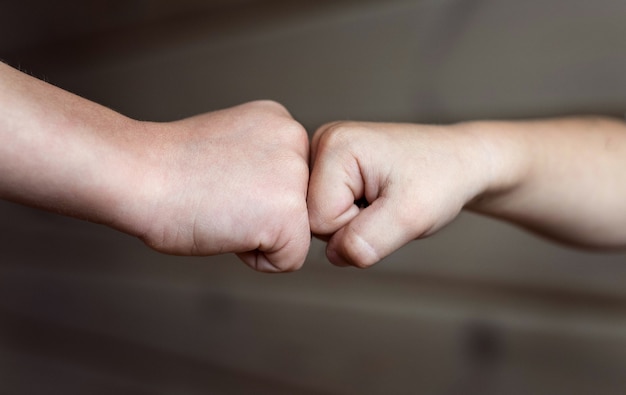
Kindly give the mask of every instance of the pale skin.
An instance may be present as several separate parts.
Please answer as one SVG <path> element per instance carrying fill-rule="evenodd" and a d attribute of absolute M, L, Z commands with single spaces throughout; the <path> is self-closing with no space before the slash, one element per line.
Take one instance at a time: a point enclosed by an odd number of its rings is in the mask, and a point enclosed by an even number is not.
<path fill-rule="evenodd" d="M 104 224 L 139 238 L 155 250 L 170 254 L 203 256 L 234 252 L 249 266 L 262 272 L 280 272 L 297 270 L 303 264 L 310 245 L 310 234 L 306 203 L 309 147 L 307 133 L 280 104 L 270 101 L 258 101 L 173 122 L 163 123 L 140 122 L 55 87 L 0 63 L 0 198 Z"/>
<path fill-rule="evenodd" d="M 321 127 L 312 138 L 309 169 L 309 142 L 305 131 L 278 102 L 258 101 L 169 123 L 139 122 L 0 64 L 0 198 L 100 223 L 137 237 L 160 253 L 203 256 L 232 252 L 257 271 L 271 272 L 294 271 L 303 265 L 313 234 L 328 241 L 327 255 L 332 264 L 369 267 L 412 240 L 428 237 L 449 223 L 464 209 L 512 222 L 542 235 L 575 246 L 600 249 L 626 249 L 626 126 L 622 120 L 603 117 L 580 117 L 527 121 L 481 121 L 442 126 L 386 123 L 336 122 Z M 363 197 L 371 204 L 365 209 L 354 203 Z"/>
<path fill-rule="evenodd" d="M 479 121 L 443 126 L 349 122 L 335 122 L 321 127 L 314 135 L 311 145 L 311 171 L 308 200 L 310 224 L 313 233 L 328 241 L 327 256 L 332 263 L 341 266 L 369 267 L 410 241 L 430 236 L 450 222 L 464 209 L 473 211 L 515 223 L 542 235 L 567 244 L 594 249 L 626 249 L 626 125 L 622 120 L 604 117 L 569 117 L 558 119 L 510 122 L 502 121 Z M 355 201 L 365 197 L 370 206 L 360 207 Z"/>

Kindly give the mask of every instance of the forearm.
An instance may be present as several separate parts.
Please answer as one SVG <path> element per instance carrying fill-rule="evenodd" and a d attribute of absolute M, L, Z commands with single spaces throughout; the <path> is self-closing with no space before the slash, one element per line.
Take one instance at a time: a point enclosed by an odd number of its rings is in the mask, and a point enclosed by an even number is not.
<path fill-rule="evenodd" d="M 157 251 L 183 255 L 214 255 L 228 252 L 237 253 L 245 263 L 259 271 L 275 272 L 296 270 L 303 264 L 310 244 L 310 234 L 306 202 L 308 171 L 308 138 L 306 132 L 279 103 L 268 101 L 258 101 L 169 123 L 138 122 L 31 77 L 0 63 L 0 197 L 18 202 L 104 224 L 138 237 Z"/>
<path fill-rule="evenodd" d="M 572 117 L 542 121 L 506 122 L 474 122 L 458 125 L 476 136 L 483 146 L 490 180 L 488 189 L 466 207 L 471 210 L 513 222 L 550 237 L 567 243 L 594 248 L 626 248 L 626 125 L 620 120 L 601 117 Z"/>
<path fill-rule="evenodd" d="M 130 129 L 138 124 L 108 109 L 38 80 L 0 63 L 0 197 L 6 199 L 98 222 L 113 224 L 125 205 L 120 188 L 124 185 L 124 176 L 132 167 L 130 156 L 124 156 L 124 141 Z"/>

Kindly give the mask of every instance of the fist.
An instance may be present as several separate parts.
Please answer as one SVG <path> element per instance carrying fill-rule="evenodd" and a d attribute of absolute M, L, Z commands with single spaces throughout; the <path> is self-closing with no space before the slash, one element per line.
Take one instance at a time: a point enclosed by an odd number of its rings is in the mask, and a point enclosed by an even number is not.
<path fill-rule="evenodd" d="M 312 168 L 309 187 L 308 201 L 310 224 L 313 234 L 328 240 L 327 255 L 332 263 L 343 266 L 369 267 L 413 239 L 429 236 L 456 217 L 465 204 L 479 193 L 485 184 L 483 167 L 475 159 L 479 151 L 471 137 L 458 131 L 454 127 L 396 124 L 338 122 L 323 126 L 315 133 L 311 145 Z"/>
<path fill-rule="evenodd" d="M 306 202 L 308 179 L 308 137 L 302 126 L 293 119 L 284 107 L 272 101 L 258 101 L 166 124 L 151 124 L 145 139 L 136 187 L 141 204 L 136 207 L 136 232 L 145 243 L 161 252 L 180 255 L 212 255 L 230 252 L 235 253 L 249 266 L 262 272 L 280 272 L 297 270 L 303 264 L 310 245 L 310 233 Z"/>

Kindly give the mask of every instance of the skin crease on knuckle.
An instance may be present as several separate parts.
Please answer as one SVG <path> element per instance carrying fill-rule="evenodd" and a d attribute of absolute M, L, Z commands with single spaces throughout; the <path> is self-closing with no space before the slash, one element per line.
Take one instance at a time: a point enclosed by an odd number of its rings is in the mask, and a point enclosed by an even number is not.
<path fill-rule="evenodd" d="M 311 180 L 311 184 L 316 190 L 309 190 L 309 207 L 311 224 L 316 233 L 326 235 L 337 230 L 337 221 L 340 219 L 335 217 L 340 211 L 337 206 L 337 201 L 329 199 L 328 188 L 340 187 L 334 177 L 330 177 L 332 186 L 327 183 L 330 175 L 328 171 L 329 166 L 334 168 L 348 179 L 361 178 L 359 169 L 355 161 L 355 157 L 352 152 L 356 134 L 360 131 L 352 127 L 354 123 L 339 121 L 324 125 L 315 133 L 311 147 L 312 176 L 316 178 Z M 338 204 L 343 207 L 343 202 Z M 315 170 L 316 165 L 319 170 Z"/>
<path fill-rule="evenodd" d="M 265 240 L 260 243 L 258 248 L 254 252 L 256 269 L 262 268 L 258 265 L 261 263 L 267 272 L 290 272 L 298 270 L 303 264 L 310 244 L 310 240 L 308 226 L 304 225 L 305 221 L 292 220 L 296 216 L 285 214 L 281 220 L 265 231 Z"/>

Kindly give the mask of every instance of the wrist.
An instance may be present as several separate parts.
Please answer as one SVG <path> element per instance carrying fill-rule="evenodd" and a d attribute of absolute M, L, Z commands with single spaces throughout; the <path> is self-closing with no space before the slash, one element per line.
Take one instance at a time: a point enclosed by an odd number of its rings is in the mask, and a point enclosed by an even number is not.
<path fill-rule="evenodd" d="M 479 168 L 483 178 L 478 192 L 473 199 L 468 202 L 467 208 L 477 211 L 487 211 L 503 197 L 520 187 L 528 177 L 530 169 L 530 161 L 531 153 L 526 139 L 524 130 L 520 130 L 520 125 L 512 122 L 498 121 L 471 121 L 455 125 L 471 138 L 475 148 L 476 160 L 479 164 Z"/>
<path fill-rule="evenodd" d="M 128 118 L 102 106 L 36 79 L 0 63 L 0 137 L 6 142 L 0 146 L 0 198 L 111 226 L 136 235 L 137 213 L 141 205 L 138 191 L 144 191 L 142 176 L 146 167 L 141 154 L 148 151 L 144 145 L 153 141 L 147 135 L 146 124 Z"/>
<path fill-rule="evenodd" d="M 108 152 L 106 159 L 99 163 L 104 179 L 96 206 L 102 207 L 103 219 L 102 223 L 134 236 L 140 236 L 144 234 L 151 220 L 149 213 L 159 212 L 153 208 L 163 183 L 161 181 L 164 175 L 157 172 L 159 162 L 167 159 L 163 154 L 165 130 L 167 124 L 132 120 L 127 119 L 120 123 L 118 131 L 114 133 L 107 148 Z"/>

